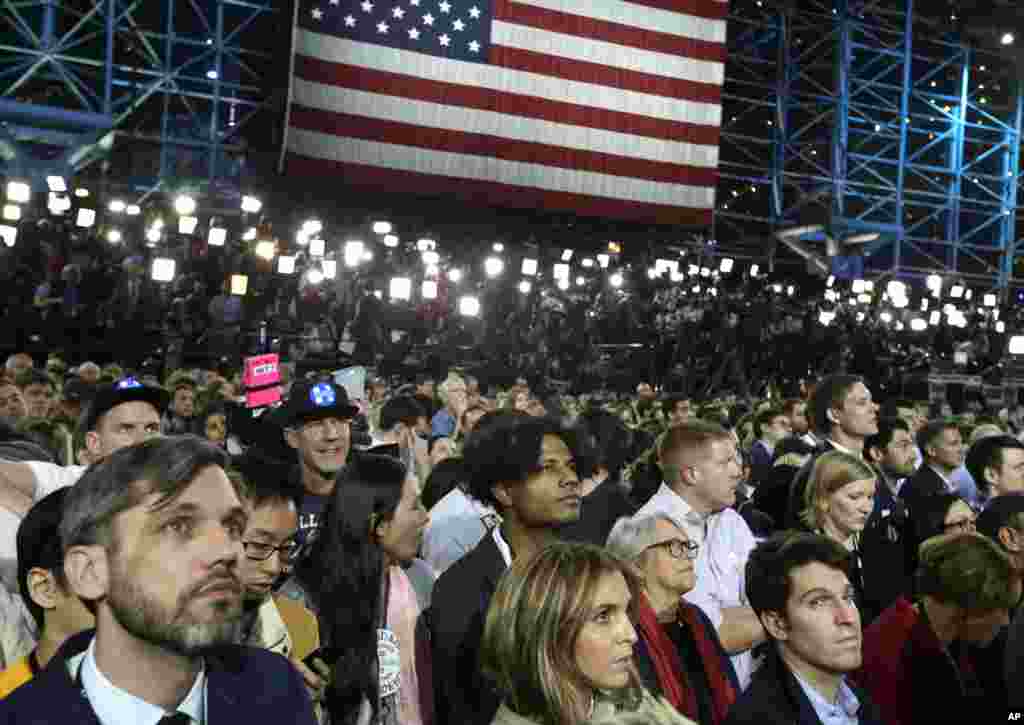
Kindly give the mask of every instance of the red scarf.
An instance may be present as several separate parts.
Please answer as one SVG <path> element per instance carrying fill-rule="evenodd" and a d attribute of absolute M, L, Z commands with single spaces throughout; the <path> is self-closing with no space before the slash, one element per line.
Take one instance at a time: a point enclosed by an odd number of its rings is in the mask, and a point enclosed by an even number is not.
<path fill-rule="evenodd" d="M 677 647 L 658 621 L 657 616 L 645 594 L 641 594 L 638 609 L 640 631 L 652 660 L 660 687 L 665 698 L 682 714 L 696 721 L 699 716 L 696 694 L 688 684 L 686 674 Z M 717 725 L 723 722 L 737 695 L 733 680 L 724 667 L 722 650 L 716 646 L 713 633 L 708 632 L 704 622 L 693 608 L 683 603 L 678 610 L 678 621 L 692 636 L 709 683 L 713 714 L 712 722 L 703 725 Z"/>

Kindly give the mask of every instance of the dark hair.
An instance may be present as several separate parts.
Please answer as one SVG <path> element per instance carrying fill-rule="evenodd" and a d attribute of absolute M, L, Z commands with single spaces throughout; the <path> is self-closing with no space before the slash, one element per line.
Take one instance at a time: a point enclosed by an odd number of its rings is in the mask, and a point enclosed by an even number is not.
<path fill-rule="evenodd" d="M 782 402 L 781 407 L 782 413 L 787 416 L 791 416 L 797 407 L 806 402 L 801 398 L 787 398 Z"/>
<path fill-rule="evenodd" d="M 373 535 L 377 525 L 390 519 L 399 504 L 406 475 L 405 466 L 392 457 L 373 454 L 362 454 L 354 457 L 338 475 L 334 489 L 323 514 L 322 527 L 309 552 L 295 570 L 296 578 L 311 598 L 319 615 L 322 640 L 338 650 L 338 659 L 331 663 L 333 676 L 327 690 L 327 704 L 335 723 L 355 723 L 363 698 L 371 703 L 376 714 L 379 699 L 377 631 L 386 602 L 382 601 L 381 584 L 385 569 L 384 556 Z"/>
<path fill-rule="evenodd" d="M 912 522 L 915 538 L 913 550 L 916 552 L 922 543 L 931 537 L 945 533 L 945 518 L 953 504 L 959 501 L 966 504 L 967 502 L 957 494 L 948 493 L 923 497 L 915 504 Z"/>
<path fill-rule="evenodd" d="M 258 461 L 243 456 L 235 461 L 233 468 L 227 473 L 240 476 L 244 482 L 245 497 L 252 508 L 260 508 L 268 503 L 292 503 L 295 507 L 296 512 L 300 511 L 304 493 L 300 485 L 277 466 L 271 466 L 269 469 Z"/>
<path fill-rule="evenodd" d="M 955 430 L 959 430 L 957 424 L 951 420 L 940 419 L 928 421 L 917 434 L 915 442 L 923 457 L 928 458 L 927 448 L 939 437 L 947 430 L 951 429 Z"/>
<path fill-rule="evenodd" d="M 429 510 L 450 492 L 466 480 L 465 466 L 462 458 L 449 458 L 434 466 L 423 488 L 421 496 L 424 506 Z"/>
<path fill-rule="evenodd" d="M 808 406 L 813 415 L 811 423 L 815 431 L 822 434 L 826 434 L 831 430 L 832 424 L 828 417 L 828 410 L 842 407 L 851 389 L 856 385 L 863 382 L 862 377 L 846 374 L 835 374 L 822 379 L 815 388 L 810 398 Z"/>
<path fill-rule="evenodd" d="M 1003 465 L 1003 450 L 1007 448 L 1024 449 L 1024 444 L 1012 435 L 1004 434 L 1005 435 L 986 436 L 979 439 L 969 447 L 965 460 L 965 466 L 975 482 L 979 492 L 987 496 L 991 487 L 991 482 L 985 477 L 985 469 L 991 467 L 998 467 Z"/>
<path fill-rule="evenodd" d="M 867 436 L 865 440 L 864 447 L 865 452 L 873 448 L 884 449 L 889 446 L 892 441 L 895 431 L 900 430 L 910 433 L 910 428 L 907 422 L 901 418 L 897 417 L 880 417 L 878 421 L 878 429 L 877 433 Z"/>
<path fill-rule="evenodd" d="M 67 591 L 67 582 L 63 564 L 63 552 L 59 530 L 65 502 L 69 489 L 63 488 L 52 492 L 34 504 L 18 527 L 16 539 L 18 585 L 23 600 L 41 634 L 44 622 L 44 610 L 31 597 L 27 580 L 29 571 L 35 567 L 50 571 L 61 589 Z"/>
<path fill-rule="evenodd" d="M 189 487 L 201 470 L 211 466 L 228 467 L 228 455 L 223 451 L 193 434 L 153 438 L 115 452 L 101 462 L 91 466 L 72 488 L 67 500 L 60 530 L 63 551 L 75 545 L 112 545 L 111 524 L 117 515 L 140 504 L 148 495 L 160 494 L 152 508 L 159 509 L 173 502 Z M 236 481 L 232 481 L 238 496 L 243 499 L 245 493 Z"/>
<path fill-rule="evenodd" d="M 427 412 L 416 398 L 412 396 L 394 396 L 386 401 L 381 407 L 380 416 L 380 430 L 385 431 L 391 431 L 398 423 L 403 423 L 410 427 L 415 426 L 418 419 L 426 417 Z"/>
<path fill-rule="evenodd" d="M 31 385 L 38 385 L 40 384 L 48 386 L 52 391 L 56 389 L 53 379 L 44 371 L 36 368 L 31 368 L 19 374 L 16 379 L 16 384 L 21 390 Z"/>
<path fill-rule="evenodd" d="M 882 406 L 879 413 L 880 417 L 884 417 L 899 418 L 898 409 L 903 408 L 915 409 L 916 405 L 913 401 L 902 399 L 888 399 Z"/>
<path fill-rule="evenodd" d="M 671 415 L 675 410 L 677 404 L 681 402 L 690 401 L 692 407 L 692 400 L 691 396 L 680 394 L 673 394 L 662 400 L 662 406 L 663 412 L 667 415 Z"/>
<path fill-rule="evenodd" d="M 502 482 L 522 482 L 540 469 L 543 439 L 545 435 L 554 435 L 562 439 L 568 446 L 575 458 L 579 458 L 575 432 L 565 428 L 559 421 L 545 417 L 533 417 L 525 414 L 505 413 L 495 415 L 489 414 L 483 417 L 472 435 L 468 437 L 463 453 L 468 473 L 467 492 L 476 499 L 495 508 L 501 508 L 493 493 L 493 487 Z"/>
<path fill-rule="evenodd" d="M 610 480 L 618 480 L 624 467 L 638 457 L 642 451 L 637 451 L 636 437 L 619 416 L 604 410 L 589 410 L 581 415 L 578 421 L 581 427 L 582 439 L 587 467 L 595 470 L 600 467 L 606 467 Z"/>
<path fill-rule="evenodd" d="M 787 417 L 782 408 L 778 407 L 770 407 L 756 414 L 753 421 L 753 431 L 755 438 L 760 439 L 763 434 L 763 429 L 766 425 L 770 425 L 775 418 L 782 417 Z"/>
<path fill-rule="evenodd" d="M 786 603 L 792 591 L 791 571 L 808 564 L 817 562 L 849 574 L 850 553 L 838 543 L 822 535 L 791 531 L 785 531 L 775 534 L 755 547 L 749 555 L 745 570 L 745 582 L 748 601 L 758 618 L 765 612 L 785 612 Z"/>

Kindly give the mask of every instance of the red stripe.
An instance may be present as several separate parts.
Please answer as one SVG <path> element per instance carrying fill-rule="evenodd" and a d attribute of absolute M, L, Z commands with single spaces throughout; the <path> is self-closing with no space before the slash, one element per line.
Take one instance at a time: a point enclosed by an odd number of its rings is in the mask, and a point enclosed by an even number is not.
<path fill-rule="evenodd" d="M 666 183 L 699 186 L 714 186 L 717 182 L 717 170 L 623 156 L 510 139 L 497 136 L 426 127 L 407 123 L 331 112 L 293 105 L 290 120 L 292 126 L 331 135 L 434 150 L 563 168 Z"/>
<path fill-rule="evenodd" d="M 624 0 L 632 4 L 638 5 L 680 13 L 719 20 L 727 18 L 729 10 L 729 3 L 725 1 L 713 0 Z"/>
<path fill-rule="evenodd" d="M 649 94 L 713 104 L 721 104 L 721 85 L 676 79 L 594 63 L 551 56 L 541 53 L 492 44 L 490 52 L 492 65 L 559 78 Z"/>
<path fill-rule="evenodd" d="M 527 187 L 394 170 L 349 163 L 313 159 L 289 152 L 287 159 L 287 173 L 322 179 L 332 184 L 349 184 L 402 193 L 423 194 L 426 189 L 433 195 L 452 194 L 470 203 L 481 205 L 496 205 L 530 209 L 567 210 L 586 216 L 628 219 L 652 223 L 695 226 L 709 226 L 712 218 L 712 210 L 632 202 L 587 195 L 548 191 Z"/>
<path fill-rule="evenodd" d="M 725 44 L 687 38 L 563 12 L 510 2 L 504 6 L 500 19 L 543 30 L 587 38 L 600 41 L 704 61 L 726 62 L 727 50 Z M 581 11 L 586 6 L 581 4 Z"/>
<path fill-rule="evenodd" d="M 719 145 L 720 127 L 659 119 L 632 113 L 625 113 L 476 87 L 441 82 L 348 65 L 337 64 L 298 54 L 295 58 L 295 74 L 304 80 L 442 104 L 488 111 L 660 139 L 715 146 Z"/>

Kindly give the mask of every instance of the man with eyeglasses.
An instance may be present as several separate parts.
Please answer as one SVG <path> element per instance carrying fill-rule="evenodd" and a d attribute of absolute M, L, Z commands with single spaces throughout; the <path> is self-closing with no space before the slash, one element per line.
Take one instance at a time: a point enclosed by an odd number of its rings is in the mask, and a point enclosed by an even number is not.
<path fill-rule="evenodd" d="M 352 419 L 360 410 L 350 402 L 345 389 L 329 381 L 299 381 L 292 388 L 288 401 L 280 411 L 280 420 L 283 424 L 285 439 L 289 446 L 295 450 L 298 458 L 298 466 L 294 475 L 304 492 L 299 509 L 298 532 L 295 539 L 300 547 L 305 547 L 318 532 L 321 515 L 334 488 L 337 475 L 345 465 L 350 449 Z"/>
<path fill-rule="evenodd" d="M 734 670 L 712 623 L 699 607 L 684 601 L 682 597 L 694 588 L 697 576 L 694 563 L 700 548 L 667 514 L 656 513 L 650 516 L 618 519 L 609 536 L 606 548 L 620 557 L 635 564 L 642 574 L 643 592 L 636 603 L 638 639 L 635 658 L 641 679 L 646 689 L 667 699 L 684 715 L 706 725 L 718 725 L 736 698 L 738 685 Z"/>

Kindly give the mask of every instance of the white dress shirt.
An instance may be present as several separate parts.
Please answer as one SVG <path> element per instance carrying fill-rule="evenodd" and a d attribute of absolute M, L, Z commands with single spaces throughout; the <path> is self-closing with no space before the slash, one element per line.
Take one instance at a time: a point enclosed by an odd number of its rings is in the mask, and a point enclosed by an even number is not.
<path fill-rule="evenodd" d="M 101 725 L 123 725 L 128 722 L 137 725 L 156 725 L 163 717 L 172 714 L 121 689 L 109 681 L 98 668 L 95 658 L 95 637 L 85 653 L 69 660 L 69 669 L 73 679 L 80 670 L 81 685 Z M 206 674 L 204 665 L 197 675 L 191 689 L 176 710 L 191 717 L 191 725 L 206 725 Z"/>
<path fill-rule="evenodd" d="M 691 541 L 700 545 L 695 566 L 696 586 L 683 597 L 702 609 L 717 630 L 723 621 L 722 609 L 748 606 L 745 590 L 745 564 L 756 543 L 755 537 L 741 515 L 729 508 L 709 515 L 699 514 L 681 497 L 663 483 L 657 492 L 636 514 L 637 518 L 658 513 L 667 514 L 685 531 Z M 752 654 L 750 650 L 730 656 L 742 690 L 748 686 L 755 667 Z"/>
<path fill-rule="evenodd" d="M 430 520 L 424 531 L 421 550 L 423 559 L 431 566 L 437 576 L 478 545 L 486 535 L 488 530 L 496 525 L 499 519 L 494 509 L 478 501 L 456 487 L 437 502 L 430 511 Z"/>

